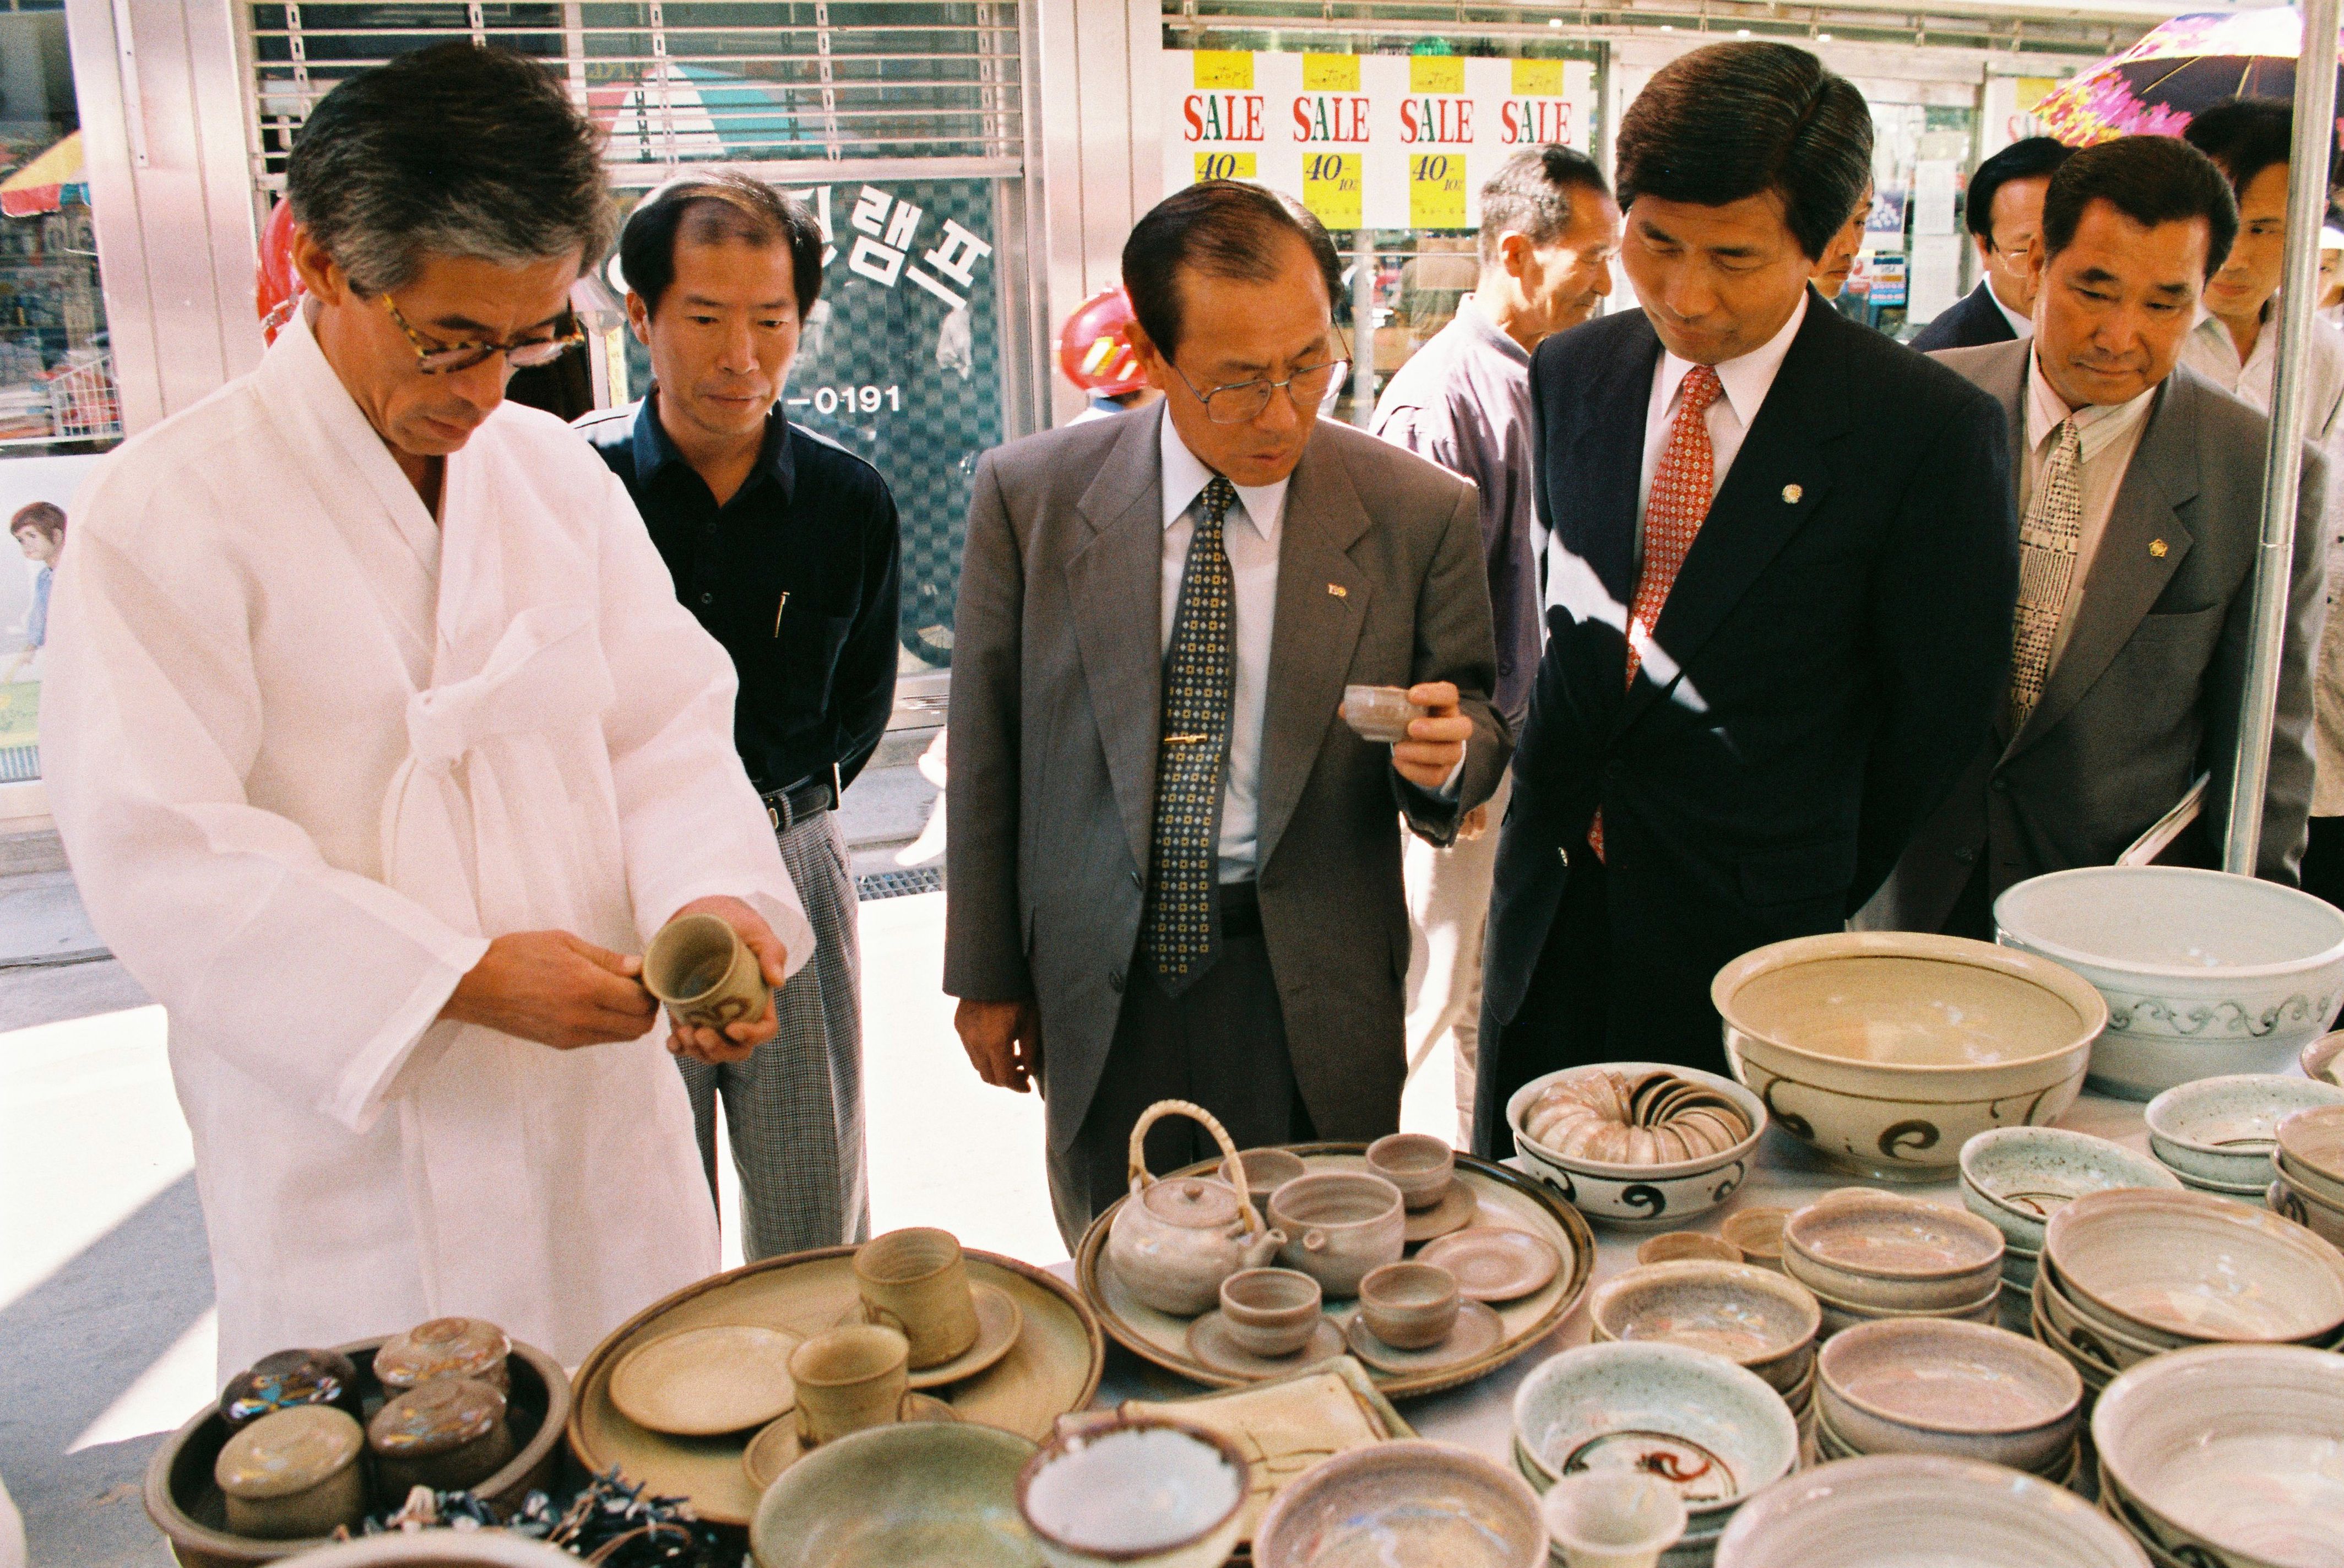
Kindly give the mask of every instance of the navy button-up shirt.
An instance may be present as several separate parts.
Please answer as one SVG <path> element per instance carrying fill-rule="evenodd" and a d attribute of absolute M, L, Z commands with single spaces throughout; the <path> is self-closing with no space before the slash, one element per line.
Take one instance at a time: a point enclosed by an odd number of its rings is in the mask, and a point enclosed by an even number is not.
<path fill-rule="evenodd" d="M 885 482 L 872 465 L 771 412 L 759 460 L 738 491 L 722 506 L 665 433 L 655 413 L 655 392 L 639 403 L 586 415 L 576 425 L 629 491 L 674 580 L 679 599 L 732 657 L 740 682 L 735 714 L 735 744 L 755 788 L 767 793 L 829 776 L 834 764 L 843 782 L 855 777 L 879 743 L 892 711 L 896 676 L 900 540 L 896 509 Z"/>

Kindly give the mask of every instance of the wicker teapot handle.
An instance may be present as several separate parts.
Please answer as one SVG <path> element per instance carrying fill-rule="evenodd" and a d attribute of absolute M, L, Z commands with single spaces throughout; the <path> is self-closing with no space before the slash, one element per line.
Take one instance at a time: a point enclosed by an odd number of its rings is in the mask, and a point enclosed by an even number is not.
<path fill-rule="evenodd" d="M 1145 1136 L 1157 1120 L 1169 1114 L 1184 1115 L 1200 1123 L 1213 1137 L 1222 1151 L 1225 1164 L 1234 1171 L 1234 1184 L 1247 1235 L 1258 1236 L 1264 1229 L 1261 1218 L 1252 1203 L 1246 1173 L 1230 1136 L 1214 1115 L 1200 1106 L 1182 1099 L 1166 1099 L 1151 1105 L 1138 1118 L 1130 1136 L 1127 1153 L 1127 1175 L 1131 1193 L 1136 1199 L 1154 1179 L 1146 1168 Z"/>

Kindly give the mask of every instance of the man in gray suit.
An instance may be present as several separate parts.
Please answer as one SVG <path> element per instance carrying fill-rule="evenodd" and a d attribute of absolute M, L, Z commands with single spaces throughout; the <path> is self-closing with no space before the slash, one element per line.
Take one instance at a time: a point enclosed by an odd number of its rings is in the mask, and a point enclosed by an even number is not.
<path fill-rule="evenodd" d="M 2177 363 L 2206 281 L 2224 262 L 2238 224 L 2228 181 L 2197 149 L 2176 138 L 2135 136 L 2077 152 L 2052 177 L 2045 205 L 2034 340 L 1947 351 L 1936 357 L 2004 401 L 2018 452 L 2021 573 L 2009 695 L 1991 739 L 1858 920 L 1861 926 L 1990 937 L 1992 899 L 2015 881 L 2069 867 L 2108 864 L 2184 796 L 2197 774 L 2211 774 L 2203 823 L 2227 819 L 2248 659 L 2267 420 Z M 2310 658 L 2324 622 L 2324 463 L 2306 448 L 2260 848 L 2259 875 L 2292 884 L 2304 842 L 2312 775 Z M 2200 827 L 2179 855 L 2210 862 L 2212 839 Z"/>
<path fill-rule="evenodd" d="M 1501 777 L 1511 740 L 1490 702 L 1496 662 L 1474 490 L 1430 463 L 1316 415 L 1348 352 L 1330 319 L 1339 265 L 1326 231 L 1298 205 L 1248 184 L 1206 181 L 1167 198 L 1136 225 L 1122 256 L 1139 356 L 1163 406 L 1037 435 L 988 453 L 975 476 L 957 614 L 950 721 L 945 976 L 965 1047 L 986 1082 L 1021 1091 L 1037 1081 L 1047 1103 L 1049 1178 L 1058 1225 L 1071 1249 L 1093 1217 L 1125 1189 L 1127 1140 L 1140 1112 L 1167 1097 L 1205 1106 L 1243 1147 L 1310 1138 L 1367 1139 L 1395 1129 L 1404 1074 L 1402 986 L 1409 954 L 1399 821 L 1442 844 Z M 1397 745 L 1369 744 L 1337 719 L 1346 684 L 1402 685 L 1427 712 Z M 1207 1156 L 1214 1145 L 1185 1120 L 1166 1120 L 1149 1134 L 1147 1157 L 1157 1171 Z"/>

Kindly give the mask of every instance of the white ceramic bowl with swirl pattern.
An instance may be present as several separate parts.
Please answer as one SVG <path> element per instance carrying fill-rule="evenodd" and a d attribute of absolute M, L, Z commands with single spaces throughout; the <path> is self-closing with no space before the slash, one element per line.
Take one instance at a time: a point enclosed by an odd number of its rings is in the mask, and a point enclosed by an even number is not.
<path fill-rule="evenodd" d="M 2270 882 L 2208 870 L 2154 865 L 2078 868 L 2033 878 L 2006 889 L 1994 904 L 1999 942 L 2045 956 L 2081 975 L 2101 992 L 2109 1008 L 2108 1028 L 2092 1052 L 2090 1081 L 2096 1089 L 2145 1100 L 2180 1083 L 2224 1074 L 2285 1072 L 2305 1045 L 2325 1032 L 2344 999 L 2344 913 L 2309 894 Z"/>
<path fill-rule="evenodd" d="M 1593 1219 L 1625 1228 L 1677 1224 L 1721 1206 L 1739 1189 L 1755 1162 L 1755 1150 L 1768 1122 L 1765 1105 L 1742 1083 L 1697 1069 L 1665 1063 L 1620 1062 L 1566 1069 L 1531 1079 L 1510 1098 L 1507 1109 L 1520 1168 Z M 1728 1150 L 1681 1162 L 1647 1166 L 1615 1164 L 1567 1156 L 1537 1144 L 1523 1129 L 1530 1108 L 1542 1091 L 1557 1080 L 1602 1069 L 1632 1077 L 1660 1070 L 1732 1098 L 1750 1122 L 1750 1134 Z"/>

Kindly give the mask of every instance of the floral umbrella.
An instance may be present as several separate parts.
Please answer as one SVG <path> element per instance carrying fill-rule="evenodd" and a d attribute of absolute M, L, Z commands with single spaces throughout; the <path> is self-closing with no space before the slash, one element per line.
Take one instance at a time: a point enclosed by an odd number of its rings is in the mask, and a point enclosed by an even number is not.
<path fill-rule="evenodd" d="M 11 217 L 31 217 L 58 211 L 68 192 L 83 187 L 86 177 L 81 132 L 74 131 L 0 182 L 0 212 Z"/>
<path fill-rule="evenodd" d="M 2041 101 L 2035 112 L 2046 132 L 2069 146 L 2081 147 L 2130 134 L 2178 135 L 2196 113 L 2220 99 L 2233 96 L 2292 99 L 2301 30 L 2300 15 L 2293 6 L 2278 6 L 2237 14 L 2195 14 L 2177 16 L 2156 27 L 2131 48 L 2065 81 Z"/>

